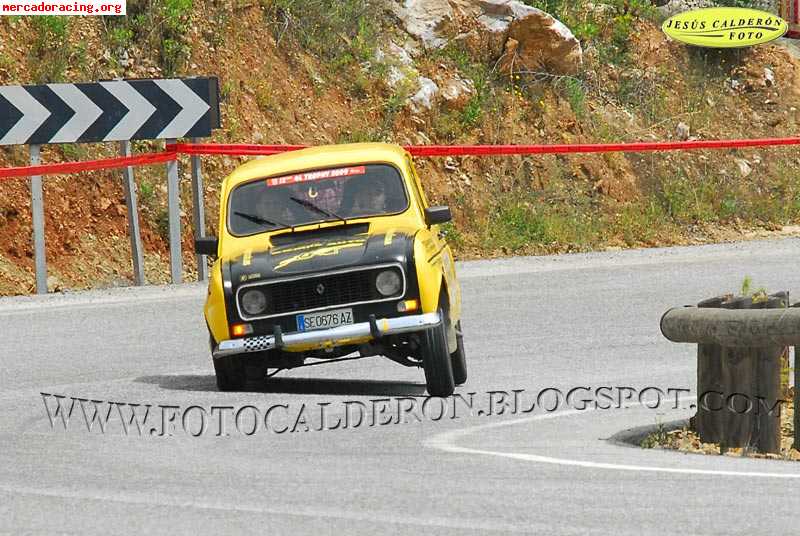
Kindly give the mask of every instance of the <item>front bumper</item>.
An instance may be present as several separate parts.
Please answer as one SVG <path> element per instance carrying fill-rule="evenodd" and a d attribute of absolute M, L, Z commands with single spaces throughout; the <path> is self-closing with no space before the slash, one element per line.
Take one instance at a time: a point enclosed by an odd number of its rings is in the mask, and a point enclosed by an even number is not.
<path fill-rule="evenodd" d="M 440 324 L 441 318 L 438 312 L 394 318 L 377 319 L 374 326 L 367 322 L 347 325 L 329 329 L 282 334 L 282 347 L 317 345 L 335 347 L 339 343 L 366 338 L 374 338 L 375 332 L 380 336 L 407 333 L 424 330 Z M 277 348 L 275 336 L 264 335 L 223 341 L 213 350 L 212 354 L 215 359 L 232 355 L 266 351 Z"/>

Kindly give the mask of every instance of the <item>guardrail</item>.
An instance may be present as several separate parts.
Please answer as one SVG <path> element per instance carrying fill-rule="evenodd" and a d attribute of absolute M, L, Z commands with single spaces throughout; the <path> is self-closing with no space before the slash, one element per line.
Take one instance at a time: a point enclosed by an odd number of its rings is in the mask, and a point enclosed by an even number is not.
<path fill-rule="evenodd" d="M 800 307 L 788 308 L 788 291 L 755 301 L 750 297 L 720 297 L 700 302 L 697 307 L 670 308 L 663 316 L 660 325 L 662 334 L 673 343 L 697 343 L 698 400 L 694 426 L 702 442 L 719 443 L 722 453 L 729 448 L 750 448 L 767 453 L 780 453 L 780 412 L 788 377 L 783 372 L 788 361 L 788 346 L 795 346 L 794 386 L 794 449 L 800 446 L 800 369 L 797 365 L 797 348 L 800 344 Z"/>

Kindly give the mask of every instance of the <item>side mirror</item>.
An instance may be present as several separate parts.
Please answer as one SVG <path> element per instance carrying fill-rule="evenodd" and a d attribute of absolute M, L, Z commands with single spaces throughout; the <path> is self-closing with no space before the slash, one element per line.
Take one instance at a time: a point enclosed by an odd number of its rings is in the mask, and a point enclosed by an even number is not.
<path fill-rule="evenodd" d="M 217 237 L 204 237 L 195 239 L 195 250 L 196 254 L 200 255 L 213 256 L 217 256 L 219 241 Z"/>
<path fill-rule="evenodd" d="M 424 210 L 425 218 L 425 223 L 429 226 L 446 223 L 452 220 L 451 212 L 449 206 L 432 206 Z"/>

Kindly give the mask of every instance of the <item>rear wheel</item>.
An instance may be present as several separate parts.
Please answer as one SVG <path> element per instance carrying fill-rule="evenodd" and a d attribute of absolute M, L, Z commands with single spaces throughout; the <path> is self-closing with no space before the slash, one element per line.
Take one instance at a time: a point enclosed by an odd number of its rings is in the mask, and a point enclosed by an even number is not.
<path fill-rule="evenodd" d="M 444 321 L 436 326 L 425 331 L 422 337 L 422 358 L 428 394 L 431 396 L 444 397 L 450 396 L 454 391 L 455 385 L 451 360 L 448 352 L 446 331 Z"/>
<path fill-rule="evenodd" d="M 455 385 L 461 385 L 465 383 L 467 379 L 467 370 L 466 359 L 463 341 L 463 337 L 461 334 L 461 327 L 459 320 L 456 325 L 457 350 L 450 355 L 454 381 Z"/>

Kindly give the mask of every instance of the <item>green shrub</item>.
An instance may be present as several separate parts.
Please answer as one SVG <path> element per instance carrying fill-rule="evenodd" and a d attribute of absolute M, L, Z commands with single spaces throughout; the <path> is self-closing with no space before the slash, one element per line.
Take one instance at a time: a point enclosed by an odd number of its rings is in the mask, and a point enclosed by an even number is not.
<path fill-rule="evenodd" d="M 627 245 L 633 246 L 641 242 L 646 242 L 654 238 L 657 231 L 667 223 L 667 218 L 661 205 L 657 200 L 651 198 L 643 201 L 628 204 L 619 211 L 615 224 L 616 228 Z"/>
<path fill-rule="evenodd" d="M 659 419 L 656 419 L 656 430 L 647 435 L 641 442 L 640 445 L 642 448 L 649 449 L 666 446 L 668 442 L 669 437 L 663 424 Z"/>
<path fill-rule="evenodd" d="M 111 46 L 115 48 L 128 48 L 133 40 L 134 34 L 133 30 L 127 26 L 113 26 L 108 28 L 106 35 L 106 38 Z"/>
<path fill-rule="evenodd" d="M 149 206 L 149 205 L 154 199 L 155 195 L 154 188 L 153 184 L 147 181 L 141 180 L 139 187 L 139 196 L 142 203 Z"/>
<path fill-rule="evenodd" d="M 161 53 L 162 67 L 168 76 L 174 75 L 183 65 L 189 53 L 189 47 L 185 40 L 185 34 L 188 29 L 188 18 L 193 5 L 192 0 L 162 0 L 159 14 L 163 24 L 161 33 L 162 39 Z"/>
<path fill-rule="evenodd" d="M 446 111 L 439 110 L 432 115 L 431 128 L 433 132 L 438 139 L 450 142 L 455 140 L 464 130 L 460 112 L 454 110 Z"/>
<path fill-rule="evenodd" d="M 33 77 L 36 82 L 42 83 L 62 81 L 69 61 L 70 51 L 68 39 L 70 21 L 68 16 L 37 16 L 30 18 L 34 31 L 34 38 L 31 50 L 33 57 Z"/>
<path fill-rule="evenodd" d="M 169 214 L 168 210 L 164 208 L 159 211 L 156 217 L 155 221 L 156 225 L 156 229 L 159 235 L 165 242 L 169 242 Z"/>
<path fill-rule="evenodd" d="M 468 127 L 475 126 L 479 121 L 483 113 L 482 104 L 482 100 L 478 94 L 470 99 L 461 112 L 460 117 L 460 121 L 462 125 Z"/>
<path fill-rule="evenodd" d="M 450 62 L 468 79 L 473 81 L 475 93 L 460 111 L 450 111 L 441 113 L 435 120 L 434 129 L 438 136 L 452 140 L 456 138 L 462 131 L 481 126 L 487 111 L 497 109 L 500 102 L 496 92 L 496 87 L 501 81 L 498 75 L 487 65 L 478 61 L 474 61 L 468 50 L 458 43 L 452 41 L 443 48 L 434 52 L 432 60 Z"/>
<path fill-rule="evenodd" d="M 717 213 L 714 202 L 718 199 L 719 192 L 716 186 L 708 178 L 702 178 L 698 180 L 693 180 L 684 175 L 666 177 L 661 184 L 661 193 L 666 211 L 676 223 L 690 223 L 712 221 L 717 220 Z"/>
<path fill-rule="evenodd" d="M 462 233 L 458 230 L 453 222 L 447 222 L 441 226 L 441 230 L 444 236 L 448 242 L 450 246 L 455 248 L 458 250 L 464 246 L 465 240 Z"/>
<path fill-rule="evenodd" d="M 375 142 L 383 140 L 383 134 L 377 130 L 366 130 L 356 129 L 358 130 L 341 132 L 337 135 L 336 144 L 356 143 Z"/>
<path fill-rule="evenodd" d="M 566 94 L 566 97 L 573 111 L 579 119 L 585 115 L 585 104 L 586 94 L 582 83 L 578 78 L 569 77 L 564 79 L 564 90 Z"/>
<path fill-rule="evenodd" d="M 105 39 L 109 46 L 114 49 L 122 48 L 127 49 L 135 42 L 143 47 L 160 64 L 166 76 L 174 76 L 183 67 L 190 50 L 186 40 L 189 19 L 193 6 L 193 0 L 151 0 L 147 2 L 128 2 L 128 15 L 124 17 L 107 17 Z"/>
<path fill-rule="evenodd" d="M 536 244 L 548 244 L 553 241 L 548 231 L 545 219 L 541 214 L 527 206 L 510 199 L 500 203 L 490 223 L 488 231 L 491 246 L 497 248 L 504 248 L 512 252 L 517 252 L 528 246 Z"/>
<path fill-rule="evenodd" d="M 0 71 L 4 71 L 13 78 L 16 71 L 16 63 L 10 55 L 5 52 L 0 52 Z"/>
<path fill-rule="evenodd" d="M 257 105 L 262 112 L 274 112 L 279 108 L 273 96 L 271 85 L 267 82 L 260 82 L 255 88 L 255 99 Z"/>
<path fill-rule="evenodd" d="M 188 44 L 181 40 L 166 37 L 163 41 L 161 51 L 161 59 L 162 67 L 166 75 L 171 76 L 176 74 L 183 65 L 190 51 Z"/>
<path fill-rule="evenodd" d="M 81 144 L 61 144 L 60 147 L 62 151 L 63 156 L 69 161 L 76 161 L 86 159 L 88 155 L 88 151 L 85 145 Z"/>
<path fill-rule="evenodd" d="M 557 17 L 562 11 L 563 6 L 569 3 L 562 0 L 525 0 L 525 3 L 548 13 Z"/>
<path fill-rule="evenodd" d="M 307 50 L 324 58 L 335 67 L 355 60 L 362 61 L 370 60 L 374 55 L 380 10 L 375 0 L 340 0 L 333 2 L 329 0 L 263 0 L 262 5 L 266 16 L 270 22 L 276 39 L 281 40 L 288 35 Z"/>

